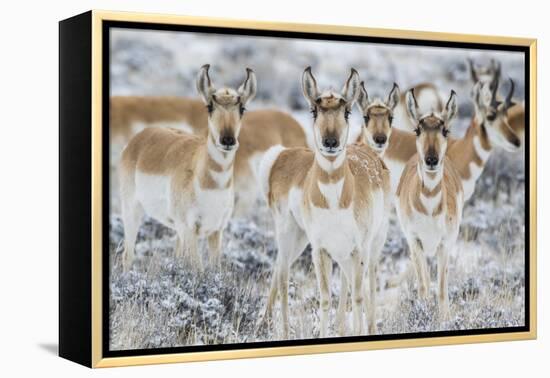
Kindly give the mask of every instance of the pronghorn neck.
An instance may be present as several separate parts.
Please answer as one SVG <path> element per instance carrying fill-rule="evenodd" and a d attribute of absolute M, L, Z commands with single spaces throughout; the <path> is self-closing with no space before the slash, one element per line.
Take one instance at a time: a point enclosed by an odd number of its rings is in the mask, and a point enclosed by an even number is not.
<path fill-rule="evenodd" d="M 315 167 L 314 167 L 316 175 L 322 180 L 326 182 L 334 182 L 339 180 L 344 177 L 347 159 L 345 149 L 342 153 L 335 157 L 327 157 L 323 155 L 317 150 L 315 152 Z"/>
<path fill-rule="evenodd" d="M 422 188 L 431 191 L 435 190 L 441 183 L 443 176 L 444 166 L 444 162 L 441 163 L 441 167 L 435 172 L 426 171 L 421 161 L 419 161 L 417 165 L 417 173 L 419 177 L 422 184 Z"/>
<path fill-rule="evenodd" d="M 435 172 L 429 172 L 424 169 L 422 163 L 419 161 L 417 165 L 417 172 L 420 182 L 420 186 L 418 195 L 420 201 L 414 204 L 418 211 L 427 215 L 438 215 L 441 213 L 443 201 L 442 194 L 442 184 L 444 169 L 443 161 L 440 168 Z"/>
<path fill-rule="evenodd" d="M 489 158 L 492 151 L 492 146 L 487 131 L 486 127 L 482 118 L 476 115 L 472 120 L 472 122 L 468 129 L 464 138 L 464 141 L 472 147 L 463 150 L 468 152 L 468 156 L 463 157 L 470 165 L 473 164 L 479 168 L 471 173 L 475 181 L 481 174 L 485 165 Z"/>
<path fill-rule="evenodd" d="M 226 152 L 221 151 L 217 148 L 213 139 L 212 135 L 208 133 L 203 164 L 199 164 L 198 176 L 199 176 L 201 187 L 211 189 L 224 189 L 232 186 L 233 168 L 235 157 L 235 150 Z"/>
<path fill-rule="evenodd" d="M 311 177 L 312 181 L 311 194 L 312 204 L 317 207 L 324 208 L 348 208 L 350 204 L 351 198 L 349 194 L 349 190 L 350 181 L 346 179 L 348 171 L 347 159 L 345 151 L 333 159 L 324 156 L 317 150 L 315 156 L 315 163 L 314 163 Z"/>

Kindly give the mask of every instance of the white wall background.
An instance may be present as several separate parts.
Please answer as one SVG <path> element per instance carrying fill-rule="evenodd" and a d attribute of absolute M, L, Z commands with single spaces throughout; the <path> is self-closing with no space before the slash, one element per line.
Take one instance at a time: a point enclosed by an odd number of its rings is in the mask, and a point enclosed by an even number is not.
<path fill-rule="evenodd" d="M 547 305 L 550 281 L 546 275 L 550 261 L 546 254 L 550 241 L 544 232 L 550 226 L 549 201 L 544 196 L 550 189 L 548 176 L 544 172 L 545 162 L 550 156 L 550 150 L 544 144 L 549 141 L 549 130 L 545 127 L 550 113 L 545 104 L 550 102 L 548 69 L 550 62 L 548 15 L 544 2 L 525 0 L 513 4 L 502 1 L 457 0 L 448 2 L 397 0 L 376 2 L 347 0 L 306 2 L 293 0 L 261 1 L 230 0 L 186 1 L 106 0 L 89 1 L 75 0 L 64 3 L 19 0 L 3 3 L 0 31 L 0 95 L 2 99 L 0 129 L 0 223 L 0 375 L 9 377 L 41 375 L 63 377 L 91 376 L 179 376 L 255 376 L 270 377 L 293 376 L 395 376 L 450 377 L 489 376 L 495 377 L 540 376 L 547 374 L 550 349 Z M 58 21 L 92 8 L 306 23 L 320 23 L 480 34 L 534 37 L 539 39 L 538 75 L 539 97 L 539 212 L 538 264 L 539 270 L 539 339 L 535 341 L 500 343 L 350 353 L 112 369 L 93 372 L 56 357 L 57 332 L 58 162 L 58 75 Z"/>

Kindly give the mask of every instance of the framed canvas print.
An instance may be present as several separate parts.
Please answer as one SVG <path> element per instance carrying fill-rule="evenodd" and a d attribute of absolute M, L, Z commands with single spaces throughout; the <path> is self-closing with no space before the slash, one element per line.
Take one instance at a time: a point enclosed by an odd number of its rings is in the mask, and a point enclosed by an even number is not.
<path fill-rule="evenodd" d="M 526 339 L 536 338 L 536 40 L 322 25 L 272 23 L 175 16 L 91 11 L 60 22 L 60 279 L 59 355 L 89 367 L 99 367 Z"/>

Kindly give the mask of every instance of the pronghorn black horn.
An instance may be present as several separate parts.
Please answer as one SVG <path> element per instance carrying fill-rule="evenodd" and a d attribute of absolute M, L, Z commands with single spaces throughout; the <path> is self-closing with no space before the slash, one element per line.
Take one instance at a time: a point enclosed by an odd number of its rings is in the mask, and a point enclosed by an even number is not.
<path fill-rule="evenodd" d="M 496 76 L 500 77 L 501 73 L 501 64 L 500 62 L 495 60 L 496 59 L 491 59 L 491 64 L 493 71 L 494 76 Z"/>
<path fill-rule="evenodd" d="M 491 90 L 493 97 L 493 98 L 495 97 L 498 90 L 499 84 L 499 79 L 500 81 L 499 75 L 497 75 L 495 74 L 492 79 L 489 85 L 490 90 Z"/>
<path fill-rule="evenodd" d="M 510 83 L 510 88 L 505 100 L 505 108 L 507 109 L 511 106 L 513 105 L 512 99 L 514 92 L 515 88 L 515 84 L 513 80 L 511 78 L 509 79 Z"/>
<path fill-rule="evenodd" d="M 501 66 L 499 62 L 497 62 L 493 59 L 491 62 L 491 66 L 493 69 L 493 76 L 490 83 L 490 88 L 492 92 L 496 93 L 497 89 L 498 91 L 499 82 L 501 74 Z"/>
<path fill-rule="evenodd" d="M 474 84 L 478 82 L 478 77 L 475 69 L 473 60 L 472 59 L 468 59 L 468 63 L 470 72 L 471 80 L 472 80 Z"/>

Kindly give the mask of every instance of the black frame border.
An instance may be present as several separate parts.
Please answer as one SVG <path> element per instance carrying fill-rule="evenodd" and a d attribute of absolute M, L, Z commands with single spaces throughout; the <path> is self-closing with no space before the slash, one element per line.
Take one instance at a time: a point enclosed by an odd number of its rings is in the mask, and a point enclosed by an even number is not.
<path fill-rule="evenodd" d="M 531 200 L 530 195 L 531 178 L 530 165 L 530 117 L 526 115 L 525 148 L 525 259 L 525 326 L 513 327 L 393 334 L 305 339 L 210 345 L 198 345 L 175 347 L 123 350 L 109 350 L 110 327 L 109 304 L 109 279 L 110 273 L 109 236 L 110 194 L 109 174 L 110 170 L 109 160 L 110 156 L 109 123 L 110 75 L 110 29 L 115 28 L 137 29 L 156 31 L 189 32 L 230 35 L 321 40 L 349 42 L 357 42 L 424 47 L 437 47 L 499 51 L 520 52 L 524 53 L 525 80 L 525 109 L 530 110 L 531 95 L 531 60 L 529 46 L 424 40 L 414 39 L 317 33 L 205 26 L 182 25 L 126 21 L 104 21 L 101 26 L 102 40 L 102 125 L 102 139 L 103 149 L 102 164 L 103 180 L 102 211 L 103 215 L 102 266 L 102 358 L 185 353 L 204 352 L 312 345 L 324 345 L 376 341 L 419 339 L 439 337 L 468 336 L 523 332 L 530 332 L 530 250 L 531 246 L 530 229 L 531 224 L 530 211 Z"/>

